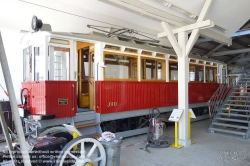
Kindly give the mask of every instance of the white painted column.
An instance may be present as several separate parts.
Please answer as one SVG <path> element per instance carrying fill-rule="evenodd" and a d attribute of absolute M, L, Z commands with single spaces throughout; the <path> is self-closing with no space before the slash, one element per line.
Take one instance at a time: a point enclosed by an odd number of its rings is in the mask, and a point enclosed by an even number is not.
<path fill-rule="evenodd" d="M 95 54 L 94 58 L 95 70 L 95 81 L 100 81 L 104 80 L 104 76 L 103 72 L 104 70 L 103 68 L 105 59 L 104 61 L 104 57 L 103 52 L 104 47 L 104 43 L 98 42 L 99 43 L 95 43 Z"/>
<path fill-rule="evenodd" d="M 140 83 L 142 79 L 141 78 L 141 57 L 142 56 L 138 55 L 137 66 L 137 70 L 138 74 L 137 72 L 137 78 Z"/>
<path fill-rule="evenodd" d="M 165 72 L 166 76 L 165 74 L 166 78 L 166 82 L 169 82 L 170 79 L 169 78 L 170 74 L 168 73 L 170 72 L 169 69 L 169 59 L 170 55 L 168 53 L 166 56 L 166 63 Z"/>
<path fill-rule="evenodd" d="M 186 45 L 188 38 L 188 33 L 186 32 L 180 32 L 182 33 L 178 33 L 178 42 L 181 48 L 181 56 L 178 56 L 178 109 L 182 109 L 183 111 L 183 113 L 180 119 L 179 124 L 179 144 L 186 146 L 190 145 L 191 143 L 190 139 L 188 139 L 188 93 L 189 69 L 189 59 L 187 55 L 186 54 Z"/>
<path fill-rule="evenodd" d="M 203 75 L 204 83 L 206 83 L 206 61 L 204 61 L 203 71 Z"/>
<path fill-rule="evenodd" d="M 207 12 L 213 0 L 206 0 L 196 23 L 190 25 L 184 26 L 181 28 L 172 29 L 169 25 L 168 23 L 162 22 L 161 25 L 164 31 L 163 33 L 159 33 L 157 37 L 163 37 L 167 36 L 176 53 L 178 57 L 178 108 L 183 110 L 183 113 L 179 121 L 179 144 L 186 146 L 190 145 L 191 141 L 188 138 L 188 92 L 189 70 L 189 62 L 188 55 L 189 53 L 196 41 L 199 36 L 199 32 L 201 28 L 206 28 L 214 26 L 213 22 L 209 21 L 205 23 L 207 21 L 201 21 L 204 19 Z M 189 31 L 192 30 L 192 32 L 189 38 L 188 40 L 188 34 L 187 32 Z M 174 34 L 174 33 L 178 33 L 178 43 Z"/>

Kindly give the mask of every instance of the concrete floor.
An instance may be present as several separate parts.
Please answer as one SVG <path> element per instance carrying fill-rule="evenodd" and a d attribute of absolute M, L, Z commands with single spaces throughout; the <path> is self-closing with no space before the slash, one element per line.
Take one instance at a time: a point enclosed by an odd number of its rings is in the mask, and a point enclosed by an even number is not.
<path fill-rule="evenodd" d="M 180 149 L 170 148 L 172 147 L 161 149 L 148 148 L 151 153 L 146 152 L 139 149 L 141 147 L 145 147 L 146 143 L 142 143 L 137 145 L 131 146 L 127 146 L 131 144 L 136 144 L 142 142 L 146 140 L 146 134 L 134 137 L 128 138 L 123 139 L 120 158 L 120 166 L 130 166 L 134 165 L 139 166 L 151 166 L 149 165 L 164 166 L 168 165 L 173 166 L 205 166 L 233 166 L 237 165 L 241 166 L 250 166 L 250 139 L 245 140 L 241 138 L 239 138 L 217 134 L 212 134 L 207 132 L 208 128 L 211 123 L 210 119 L 201 121 L 191 123 L 192 131 L 192 141 L 197 142 L 194 144 Z M 166 128 L 166 132 L 169 136 L 173 137 L 174 133 L 174 126 L 170 126 Z"/>
<path fill-rule="evenodd" d="M 245 140 L 241 138 L 239 138 L 217 134 L 212 134 L 207 132 L 208 128 L 211 123 L 211 120 L 205 120 L 201 121 L 191 123 L 192 131 L 192 141 L 196 142 L 195 144 L 179 149 L 169 147 L 169 148 L 160 149 L 148 148 L 151 153 L 146 152 L 139 149 L 140 148 L 144 148 L 146 145 L 146 134 L 128 138 L 124 138 L 121 147 L 120 162 L 120 166 L 149 166 L 153 165 L 158 166 L 204 166 L 236 166 L 234 165 L 243 166 L 250 166 L 250 139 Z M 174 134 L 174 126 L 167 126 L 166 133 L 172 138 Z M 2 150 L 4 144 L 0 144 L 0 149 Z"/>

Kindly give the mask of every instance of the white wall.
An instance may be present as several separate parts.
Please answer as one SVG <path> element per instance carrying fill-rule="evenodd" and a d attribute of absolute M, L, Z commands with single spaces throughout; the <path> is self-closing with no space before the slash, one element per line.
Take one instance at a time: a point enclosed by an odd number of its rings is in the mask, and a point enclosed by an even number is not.
<path fill-rule="evenodd" d="M 8 63 L 14 88 L 18 104 L 19 102 L 20 104 L 20 92 L 21 84 L 23 76 L 23 72 L 22 63 L 23 59 L 22 58 L 22 51 L 21 47 L 20 42 L 21 39 L 24 34 L 20 33 L 16 30 L 5 29 L 1 29 L 1 34 L 3 39 L 3 43 L 4 45 Z M 3 76 L 1 64 L 0 66 L 0 84 L 5 88 L 3 89 L 7 90 L 6 88 L 5 81 Z M 0 91 L 0 100 L 8 100 L 8 97 L 5 95 L 3 90 L 1 88 Z"/>
<path fill-rule="evenodd" d="M 21 30 L 29 30 L 30 28 L 32 16 L 35 15 L 40 19 L 42 19 L 43 23 L 51 25 L 52 31 L 63 32 L 88 33 L 95 30 L 87 27 L 88 24 L 109 27 L 113 27 L 120 28 L 122 27 L 134 29 L 141 32 L 145 35 L 148 35 L 153 38 L 157 39 L 157 33 L 163 30 L 162 29 L 159 22 L 147 18 L 143 18 L 142 16 L 128 12 L 106 4 L 96 0 L 86 0 L 82 1 L 78 0 L 75 0 L 71 2 L 63 0 L 35 0 L 24 0 L 20 1 L 14 0 L 9 0 L 7 1 L 0 1 L 0 28 L 2 27 Z M 159 39 L 163 42 L 161 44 L 171 46 L 167 39 Z M 144 38 L 138 35 L 135 37 Z"/>

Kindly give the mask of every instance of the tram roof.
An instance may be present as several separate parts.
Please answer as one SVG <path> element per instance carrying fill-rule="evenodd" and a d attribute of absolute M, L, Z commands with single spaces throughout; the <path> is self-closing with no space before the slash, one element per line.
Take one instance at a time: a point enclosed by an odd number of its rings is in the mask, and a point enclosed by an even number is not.
<path fill-rule="evenodd" d="M 159 53 L 174 55 L 176 55 L 175 51 L 171 48 L 158 44 L 154 43 L 150 43 L 136 39 L 133 39 L 126 36 L 122 36 L 111 38 L 107 38 L 105 34 L 93 31 L 94 32 L 86 34 L 82 33 L 78 33 L 60 32 L 54 32 L 42 31 L 39 33 L 43 33 L 46 35 L 52 36 L 56 36 L 60 38 L 64 37 L 70 38 L 75 40 L 91 42 L 95 43 L 96 42 L 102 42 L 107 44 L 111 44 L 115 45 L 128 47 L 151 51 Z M 226 64 L 226 63 L 210 58 L 204 57 L 197 55 L 192 55 L 190 52 L 189 57 L 190 58 L 199 59 L 199 60 L 215 62 L 221 64 Z"/>

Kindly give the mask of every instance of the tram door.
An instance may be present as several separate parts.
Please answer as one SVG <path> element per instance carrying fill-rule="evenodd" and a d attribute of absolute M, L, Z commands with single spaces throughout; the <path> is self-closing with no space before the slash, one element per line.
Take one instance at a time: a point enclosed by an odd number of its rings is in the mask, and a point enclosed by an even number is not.
<path fill-rule="evenodd" d="M 90 43 L 77 42 L 78 54 L 78 107 L 83 108 L 89 108 L 90 110 L 94 110 L 94 86 L 93 67 L 93 57 L 94 55 L 93 50 L 94 45 Z"/>

